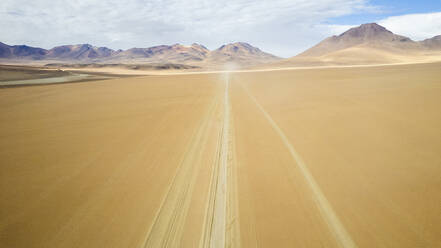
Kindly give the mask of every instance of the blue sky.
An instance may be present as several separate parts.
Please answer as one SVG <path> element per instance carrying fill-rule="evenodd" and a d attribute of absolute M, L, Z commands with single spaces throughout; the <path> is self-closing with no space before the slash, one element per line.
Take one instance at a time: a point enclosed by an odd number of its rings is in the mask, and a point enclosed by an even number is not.
<path fill-rule="evenodd" d="M 34 0 L 0 0 L 0 24 L 2 28 L 0 35 L 0 41 L 9 44 L 24 44 L 46 48 L 50 48 L 58 45 L 86 43 L 118 49 L 180 43 L 184 44 L 200 43 L 214 50 L 225 43 L 239 41 L 247 42 L 264 50 L 282 57 L 294 56 L 329 36 L 339 34 L 351 27 L 370 22 L 377 22 L 395 33 L 419 40 L 441 34 L 441 0 L 400 1 L 396 0 L 384 1 L 372 0 L 198 0 Z"/>
<path fill-rule="evenodd" d="M 441 0 L 417 0 L 413 1 L 409 0 L 373 0 L 368 3 L 378 9 L 372 12 L 366 12 L 358 14 L 354 14 L 331 18 L 328 21 L 329 23 L 346 25 L 357 25 L 361 23 L 374 22 L 372 21 L 384 19 L 390 16 L 395 16 L 420 13 L 441 12 Z"/>

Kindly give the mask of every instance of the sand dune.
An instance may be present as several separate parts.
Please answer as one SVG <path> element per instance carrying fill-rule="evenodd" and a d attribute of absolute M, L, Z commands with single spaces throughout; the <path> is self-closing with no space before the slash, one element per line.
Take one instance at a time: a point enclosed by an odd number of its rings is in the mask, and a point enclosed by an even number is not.
<path fill-rule="evenodd" d="M 376 247 L 438 247 L 441 222 L 440 176 L 441 116 L 439 110 L 441 95 L 441 63 L 407 65 L 238 72 L 143 76 L 83 83 L 0 89 L 0 186 L 0 247 Z"/>

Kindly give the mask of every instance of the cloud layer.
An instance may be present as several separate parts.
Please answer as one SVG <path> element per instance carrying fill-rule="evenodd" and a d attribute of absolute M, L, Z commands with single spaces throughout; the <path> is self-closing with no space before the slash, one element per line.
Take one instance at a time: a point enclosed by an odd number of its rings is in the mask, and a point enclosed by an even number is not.
<path fill-rule="evenodd" d="M 0 41 L 11 44 L 27 44 L 47 48 L 63 44 L 89 43 L 101 46 L 106 46 L 116 49 L 178 43 L 189 44 L 195 42 L 201 43 L 212 49 L 228 42 L 239 41 L 249 42 L 267 51 L 286 57 L 294 55 L 326 37 L 342 30 L 345 26 L 324 24 L 331 18 L 373 11 L 374 7 L 369 5 L 367 0 L 226 0 L 131 0 L 61 0 L 57 1 L 45 0 L 2 0 L 0 7 L 0 22 L 2 26 Z M 391 18 L 384 23 L 396 27 L 400 20 Z M 434 31 L 428 29 L 427 34 Z"/>
<path fill-rule="evenodd" d="M 299 47 L 303 48 L 306 44 L 310 44 L 311 40 L 317 41 L 326 30 L 317 25 L 329 18 L 350 14 L 369 9 L 364 0 L 262 0 L 258 1 L 252 0 L 128 0 L 124 1 L 106 0 L 61 0 L 57 1 L 45 0 L 2 0 L 0 7 L 0 22 L 2 26 L 2 34 L 1 41 L 16 44 L 24 43 L 48 48 L 55 45 L 88 42 L 93 44 L 118 48 L 143 47 L 160 44 L 199 42 L 213 48 L 230 41 L 246 41 L 278 54 L 293 55 Z"/>
<path fill-rule="evenodd" d="M 384 26 L 395 33 L 406 36 L 415 40 L 421 40 L 432 37 L 437 35 L 441 35 L 441 11 L 436 13 L 412 14 L 406 15 L 389 17 L 383 20 L 379 20 L 379 24 Z"/>

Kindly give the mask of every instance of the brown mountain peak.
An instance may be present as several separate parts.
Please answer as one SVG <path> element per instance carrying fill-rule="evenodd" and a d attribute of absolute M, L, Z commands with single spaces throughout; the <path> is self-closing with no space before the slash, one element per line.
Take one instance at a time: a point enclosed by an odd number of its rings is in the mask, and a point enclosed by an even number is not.
<path fill-rule="evenodd" d="M 441 35 L 438 35 L 431 38 L 427 39 L 426 39 L 420 42 L 423 46 L 429 49 L 432 49 L 441 50 Z"/>
<path fill-rule="evenodd" d="M 214 51 L 216 51 L 226 53 L 239 53 L 254 54 L 263 53 L 260 49 L 249 44 L 244 42 L 233 42 L 235 43 L 231 43 L 223 45 Z"/>
<path fill-rule="evenodd" d="M 357 27 L 352 28 L 341 34 L 337 37 L 350 37 L 361 38 L 370 39 L 382 36 L 382 37 L 387 36 L 393 36 L 394 34 L 390 31 L 388 30 L 384 27 L 375 23 L 369 23 L 367 24 L 363 24 Z"/>
<path fill-rule="evenodd" d="M 337 36 L 333 36 L 326 39 L 299 55 L 300 56 L 321 56 L 330 53 L 349 48 L 359 46 L 375 47 L 377 49 L 418 49 L 418 44 L 407 37 L 397 35 L 388 30 L 384 27 L 375 23 L 367 23 L 350 29 Z"/>

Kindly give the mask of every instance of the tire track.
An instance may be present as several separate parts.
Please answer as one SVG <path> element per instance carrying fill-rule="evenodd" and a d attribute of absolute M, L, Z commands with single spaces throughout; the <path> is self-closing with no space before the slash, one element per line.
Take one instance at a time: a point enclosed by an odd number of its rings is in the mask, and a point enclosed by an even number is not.
<path fill-rule="evenodd" d="M 286 136 L 277 124 L 272 118 L 257 101 L 255 97 L 251 95 L 249 91 L 246 87 L 242 85 L 244 90 L 257 107 L 262 113 L 273 128 L 280 137 L 297 165 L 312 193 L 321 215 L 327 224 L 331 232 L 340 246 L 346 248 L 353 248 L 357 247 L 357 246 L 350 235 L 345 228 L 332 208 L 331 204 L 327 200 L 319 186 L 309 171 L 307 166 L 295 149 Z"/>
<path fill-rule="evenodd" d="M 209 198 L 207 202 L 207 208 L 202 238 L 201 237 L 200 247 L 239 247 L 239 234 L 237 210 L 235 166 L 233 162 L 232 141 L 232 132 L 230 127 L 231 123 L 230 116 L 229 83 L 229 75 L 226 73 L 223 107 L 224 107 L 222 128 L 219 134 L 216 156 L 216 162 L 213 169 L 209 192 Z"/>
<path fill-rule="evenodd" d="M 162 202 L 154 221 L 146 237 L 142 247 L 179 247 L 188 210 L 190 205 L 192 193 L 198 173 L 197 169 L 201 164 L 202 155 L 210 130 L 210 122 L 214 119 L 217 109 L 219 100 L 215 99 L 201 123 L 193 136 L 188 149 L 173 178 L 166 195 Z"/>
<path fill-rule="evenodd" d="M 227 216 L 226 231 L 226 247 L 241 247 L 240 227 L 239 214 L 238 198 L 237 179 L 237 172 L 238 164 L 236 160 L 237 157 L 235 152 L 234 131 L 234 123 L 231 117 L 230 119 L 229 140 L 229 153 L 227 171 L 227 207 L 226 212 Z"/>

